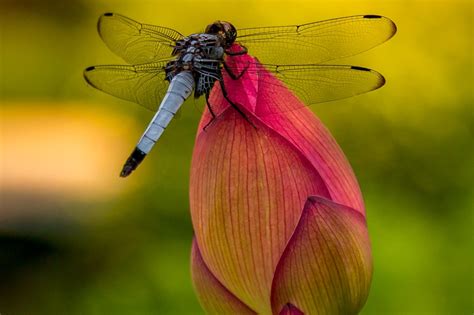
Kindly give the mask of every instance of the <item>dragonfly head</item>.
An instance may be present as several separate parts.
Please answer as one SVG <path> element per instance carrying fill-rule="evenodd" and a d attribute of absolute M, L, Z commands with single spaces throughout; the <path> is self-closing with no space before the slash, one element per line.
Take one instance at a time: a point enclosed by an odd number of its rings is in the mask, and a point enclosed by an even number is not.
<path fill-rule="evenodd" d="M 224 40 L 224 44 L 225 48 L 227 48 L 231 46 L 234 42 L 237 36 L 237 32 L 235 28 L 231 23 L 223 21 L 217 21 L 207 26 L 205 32 L 209 34 L 213 34 L 220 35 L 222 36 Z"/>

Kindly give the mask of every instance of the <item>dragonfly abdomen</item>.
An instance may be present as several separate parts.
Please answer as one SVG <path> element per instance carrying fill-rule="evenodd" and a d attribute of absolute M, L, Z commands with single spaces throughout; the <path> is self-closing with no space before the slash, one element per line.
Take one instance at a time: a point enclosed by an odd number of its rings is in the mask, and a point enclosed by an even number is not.
<path fill-rule="evenodd" d="M 134 170 L 151 150 L 163 133 L 176 113 L 184 102 L 191 94 L 195 85 L 195 81 L 190 71 L 182 71 L 174 76 L 163 99 L 157 112 L 148 126 L 138 143 L 135 149 L 127 160 L 121 173 L 121 177 L 126 177 Z"/>

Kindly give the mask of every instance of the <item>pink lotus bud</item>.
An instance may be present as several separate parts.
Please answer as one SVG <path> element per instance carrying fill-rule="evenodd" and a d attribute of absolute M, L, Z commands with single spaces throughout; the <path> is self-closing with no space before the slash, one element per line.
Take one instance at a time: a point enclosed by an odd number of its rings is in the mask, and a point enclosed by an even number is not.
<path fill-rule="evenodd" d="M 190 189 L 191 214 L 195 233 L 192 255 L 192 271 L 194 284 L 201 304 L 208 314 L 356 314 L 365 303 L 371 281 L 372 263 L 363 202 L 359 187 L 350 165 L 334 139 L 318 119 L 287 89 L 268 79 L 260 80 L 252 65 L 239 81 L 225 76 L 225 85 L 230 97 L 248 117 L 248 122 L 224 100 L 219 86 L 214 89 L 209 102 L 220 115 L 203 131 L 211 118 L 209 112 L 204 112 L 196 139 L 191 170 Z M 235 68 L 255 61 L 247 55 L 229 58 Z"/>

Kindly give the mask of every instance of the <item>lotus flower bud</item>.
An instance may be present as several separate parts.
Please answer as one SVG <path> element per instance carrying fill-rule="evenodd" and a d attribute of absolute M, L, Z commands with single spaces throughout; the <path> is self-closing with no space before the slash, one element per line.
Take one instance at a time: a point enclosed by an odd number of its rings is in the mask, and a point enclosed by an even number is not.
<path fill-rule="evenodd" d="M 225 83 L 230 99 L 238 103 L 247 120 L 226 102 L 219 87 L 214 88 L 210 101 L 219 116 L 204 130 L 211 117 L 207 111 L 203 115 L 197 136 L 192 161 L 190 187 L 190 206 L 195 235 L 192 253 L 192 272 L 194 285 L 203 308 L 209 314 L 357 314 L 366 301 L 371 281 L 372 263 L 363 202 L 356 178 L 342 151 L 328 131 L 309 109 L 287 89 L 268 79 L 260 81 L 257 71 L 248 71 L 238 81 L 225 76 Z M 249 66 L 255 67 L 253 58 L 247 55 L 229 58 L 234 68 Z M 278 108 L 286 108 L 284 112 L 278 113 Z"/>

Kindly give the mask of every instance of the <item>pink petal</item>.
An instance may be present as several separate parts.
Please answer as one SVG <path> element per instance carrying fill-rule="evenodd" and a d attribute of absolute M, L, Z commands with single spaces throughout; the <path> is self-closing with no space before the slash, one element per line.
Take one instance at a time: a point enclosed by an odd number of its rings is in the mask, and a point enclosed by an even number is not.
<path fill-rule="evenodd" d="M 280 89 L 270 88 L 272 84 L 268 79 L 264 82 L 259 82 L 257 106 L 255 113 L 268 127 L 273 129 L 297 147 L 302 154 L 307 157 L 324 181 L 330 194 L 330 199 L 337 203 L 349 206 L 364 214 L 365 210 L 361 192 L 353 171 L 344 154 L 328 130 L 314 114 L 297 99 L 292 92 L 286 89 Z M 326 103 L 319 106 L 331 106 L 332 104 Z M 277 84 L 275 77 L 273 84 Z"/>
<path fill-rule="evenodd" d="M 284 252 L 276 270 L 272 290 L 272 307 L 276 315 L 288 302 L 298 306 L 305 314 L 357 314 L 365 303 L 368 294 L 372 272 L 372 263 L 369 240 L 364 217 L 358 212 L 351 208 L 340 205 L 326 199 L 318 197 L 311 197 L 306 204 L 300 221 Z"/>
<path fill-rule="evenodd" d="M 306 158 L 285 139 L 255 119 L 256 129 L 231 108 L 204 132 L 200 133 L 196 140 L 192 164 L 190 187 L 190 202 L 193 224 L 202 255 L 212 273 L 235 295 L 246 304 L 259 313 L 266 314 L 271 313 L 270 298 L 271 285 L 275 268 L 285 247 L 297 224 L 308 195 L 319 195 L 328 197 L 328 192 L 321 178 Z"/>
<path fill-rule="evenodd" d="M 289 303 L 285 305 L 279 314 L 280 315 L 304 315 L 304 313 L 302 312 L 293 305 Z"/>
<path fill-rule="evenodd" d="M 192 248 L 191 267 L 193 281 L 200 303 L 207 314 L 213 314 L 220 315 L 229 314 L 256 315 L 256 313 L 238 299 L 220 283 L 210 271 L 203 260 L 196 242 L 194 239 Z"/>
<path fill-rule="evenodd" d="M 307 158 L 319 174 L 327 187 L 331 200 L 349 206 L 365 215 L 365 209 L 359 186 L 351 167 L 342 151 L 328 130 L 314 114 L 289 90 L 285 88 L 274 88 L 279 84 L 276 78 L 269 80 L 270 75 L 263 75 L 266 80 L 260 80 L 255 70 L 255 66 L 251 65 L 248 71 L 238 80 L 233 80 L 223 71 L 226 88 L 229 94 L 229 98 L 247 110 L 251 115 L 259 118 L 263 124 L 272 129 L 294 145 L 297 150 Z M 223 113 L 229 106 L 223 98 L 220 88 L 217 83 L 211 95 L 210 102 L 217 113 Z M 249 62 L 254 63 L 255 59 L 248 55 L 230 57 L 226 60 L 229 65 L 243 70 Z M 210 119 L 209 113 L 205 111 L 199 129 L 200 131 Z M 330 106 L 333 104 L 327 103 L 318 106 Z M 259 66 L 259 71 L 264 71 Z"/>

